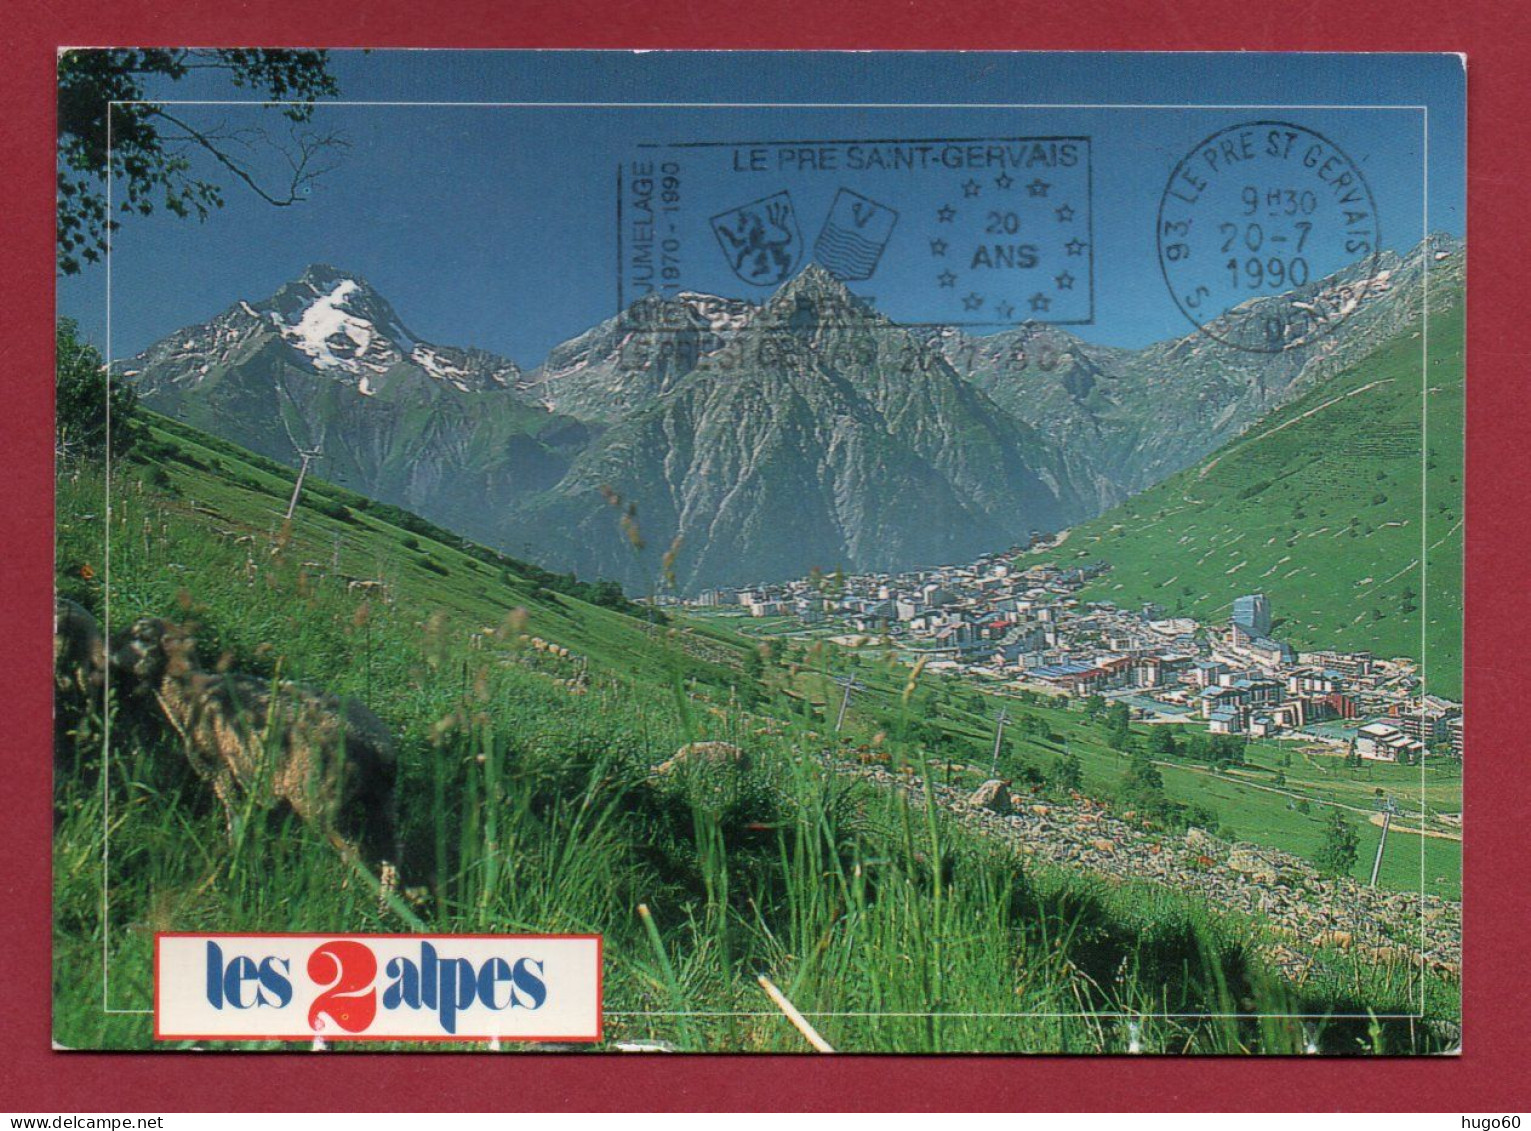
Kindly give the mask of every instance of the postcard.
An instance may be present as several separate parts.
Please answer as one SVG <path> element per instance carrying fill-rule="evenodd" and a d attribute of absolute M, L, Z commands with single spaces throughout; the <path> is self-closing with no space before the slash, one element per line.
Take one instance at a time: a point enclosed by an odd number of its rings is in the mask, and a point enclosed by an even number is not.
<path fill-rule="evenodd" d="M 1463 1046 L 1462 994 L 1465 71 L 1460 55 L 355 51 L 98 48 L 58 56 L 53 1035 L 66 1049 L 728 1053 L 1449 1054 Z"/>

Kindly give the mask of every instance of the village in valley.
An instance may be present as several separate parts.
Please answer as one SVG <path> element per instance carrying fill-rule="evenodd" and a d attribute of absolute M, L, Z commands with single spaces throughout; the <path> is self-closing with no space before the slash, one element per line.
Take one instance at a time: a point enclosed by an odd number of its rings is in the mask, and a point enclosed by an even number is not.
<path fill-rule="evenodd" d="M 1415 764 L 1428 757 L 1462 758 L 1462 704 L 1425 692 L 1414 660 L 1378 657 L 1367 651 L 1299 650 L 1272 635 L 1273 603 L 1261 592 L 1235 598 L 1227 619 L 1215 624 L 1169 614 L 1153 604 L 1133 610 L 1079 597 L 1083 587 L 1109 570 L 1104 562 L 1026 564 L 1015 549 L 961 564 L 894 574 L 820 574 L 782 583 L 713 589 L 677 602 L 695 613 L 750 619 L 761 634 L 825 639 L 844 648 L 891 647 L 905 661 L 983 682 L 992 689 L 1124 702 L 1138 722 L 1198 725 L 1214 733 L 1268 739 L 1301 738 L 1364 762 Z M 1046 550 L 1057 540 L 1037 535 L 1031 549 Z"/>

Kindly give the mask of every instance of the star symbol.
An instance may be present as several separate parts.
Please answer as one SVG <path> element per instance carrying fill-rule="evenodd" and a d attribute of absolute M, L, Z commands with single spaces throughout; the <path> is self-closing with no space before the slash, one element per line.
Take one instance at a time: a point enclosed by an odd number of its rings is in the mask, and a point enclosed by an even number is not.
<path fill-rule="evenodd" d="M 981 187 L 979 183 L 971 178 L 963 184 L 964 197 L 975 197 L 979 194 Z"/>
<path fill-rule="evenodd" d="M 1050 306 L 1050 298 L 1039 291 L 1030 298 L 1029 303 L 1032 311 L 1040 311 L 1044 312 L 1048 310 Z"/>
<path fill-rule="evenodd" d="M 947 288 L 954 287 L 957 276 L 949 269 L 944 271 L 937 276 L 940 287 Z"/>
<path fill-rule="evenodd" d="M 1072 220 L 1074 215 L 1074 211 L 1070 205 L 1064 204 L 1055 210 L 1057 218 L 1060 222 L 1068 222 Z"/>
<path fill-rule="evenodd" d="M 946 223 L 952 222 L 955 215 L 955 209 L 947 203 L 937 210 L 938 221 Z"/>
<path fill-rule="evenodd" d="M 1054 278 L 1058 290 L 1072 290 L 1076 279 L 1066 270 Z"/>
<path fill-rule="evenodd" d="M 1014 315 L 1014 307 L 1006 301 L 996 305 L 994 309 L 997 316 L 1005 320 L 1009 320 Z"/>
<path fill-rule="evenodd" d="M 1082 254 L 1084 249 L 1088 244 L 1075 238 L 1069 241 L 1064 245 L 1069 256 L 1078 256 Z"/>
<path fill-rule="evenodd" d="M 1051 187 L 1049 183 L 1038 178 L 1026 186 L 1029 195 L 1036 197 L 1046 197 L 1048 191 Z"/>
<path fill-rule="evenodd" d="M 1007 172 L 1003 172 L 995 178 L 995 182 L 998 187 L 1003 190 L 1008 190 L 1015 181 Z"/>
<path fill-rule="evenodd" d="M 945 256 L 948 245 L 944 239 L 938 238 L 929 240 L 930 246 L 931 254 L 937 256 Z"/>
<path fill-rule="evenodd" d="M 976 311 L 981 307 L 984 301 L 983 297 L 973 292 L 971 292 L 961 300 L 965 311 Z"/>

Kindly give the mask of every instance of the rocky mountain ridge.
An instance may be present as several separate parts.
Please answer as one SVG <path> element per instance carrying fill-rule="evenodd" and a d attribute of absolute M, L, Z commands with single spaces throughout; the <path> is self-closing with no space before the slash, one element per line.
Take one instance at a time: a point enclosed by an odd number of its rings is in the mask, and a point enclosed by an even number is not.
<path fill-rule="evenodd" d="M 1137 351 L 1092 345 L 1058 327 L 1029 323 L 987 337 L 897 326 L 813 265 L 762 303 L 691 293 L 648 297 L 556 348 L 531 372 L 489 352 L 425 343 L 410 332 L 387 301 L 358 277 L 318 264 L 261 302 L 240 301 L 206 324 L 173 334 L 119 368 L 151 406 L 278 460 L 294 462 L 297 447 L 321 450 L 320 475 L 553 567 L 616 578 L 640 594 L 659 585 L 663 549 L 679 544 L 673 573 L 681 590 L 803 574 L 811 568 L 895 569 L 950 561 L 1087 518 L 1199 459 L 1311 385 L 1406 329 L 1418 315 L 1417 278 L 1424 269 L 1461 274 L 1461 242 L 1435 236 L 1403 257 L 1384 253 L 1372 274 L 1358 266 L 1301 290 L 1249 303 L 1248 316 L 1297 326 L 1309 307 L 1348 311 L 1340 327 L 1308 346 L 1267 355 L 1236 350 L 1199 331 Z M 648 554 L 637 554 L 607 503 L 615 495 L 636 507 Z"/>

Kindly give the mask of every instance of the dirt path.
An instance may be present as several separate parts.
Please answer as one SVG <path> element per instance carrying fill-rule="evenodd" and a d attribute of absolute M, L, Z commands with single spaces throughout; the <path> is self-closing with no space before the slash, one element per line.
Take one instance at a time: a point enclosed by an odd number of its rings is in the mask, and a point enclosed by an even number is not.
<path fill-rule="evenodd" d="M 1214 778 L 1218 780 L 1285 797 L 1295 801 L 1304 800 L 1312 804 L 1331 806 L 1363 815 L 1377 815 L 1373 810 L 1337 800 L 1316 797 L 1253 781 L 1243 776 L 1221 775 L 1209 768 L 1196 767 L 1168 761 L 1152 760 L 1154 765 Z"/>
<path fill-rule="evenodd" d="M 1371 824 L 1380 826 L 1383 816 L 1375 810 L 1334 799 L 1318 797 L 1256 782 L 1240 775 L 1220 775 L 1208 768 L 1195 767 L 1168 761 L 1152 760 L 1155 765 L 1190 773 L 1213 777 L 1219 780 L 1299 801 L 1305 800 L 1314 805 L 1329 806 L 1366 816 Z M 1423 835 L 1462 842 L 1462 835 L 1424 829 Z M 1421 831 L 1418 827 L 1401 825 L 1396 820 L 1389 829 L 1419 835 Z"/>

